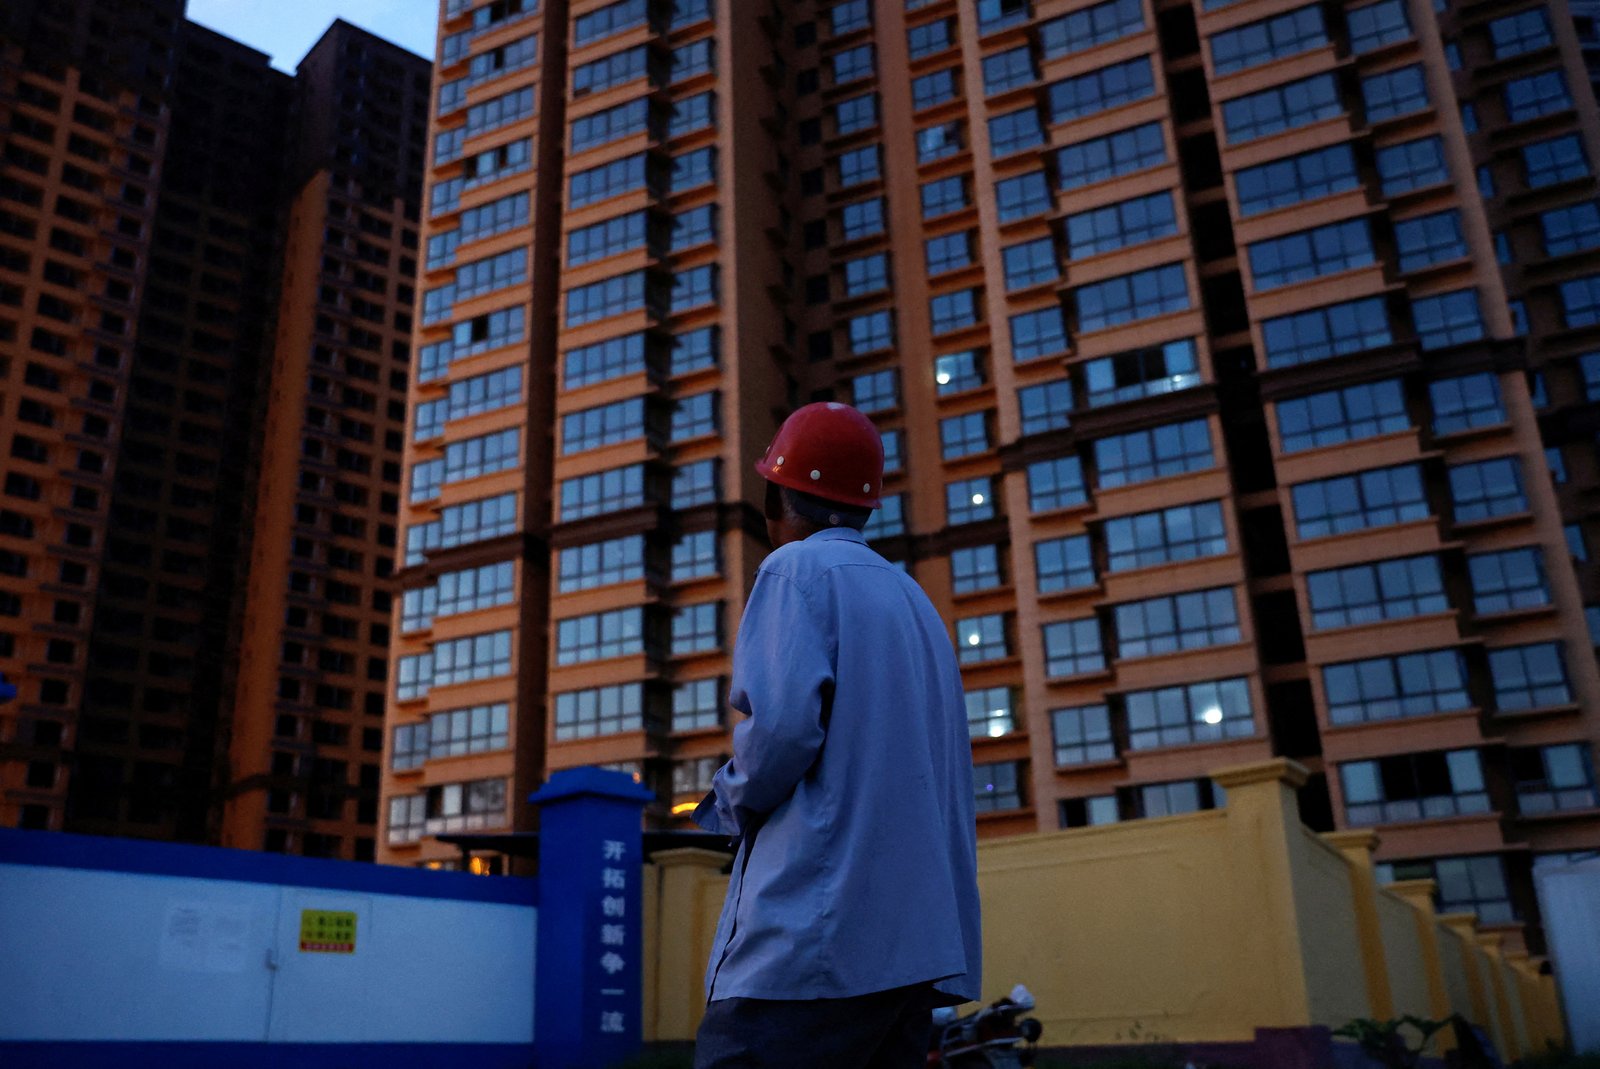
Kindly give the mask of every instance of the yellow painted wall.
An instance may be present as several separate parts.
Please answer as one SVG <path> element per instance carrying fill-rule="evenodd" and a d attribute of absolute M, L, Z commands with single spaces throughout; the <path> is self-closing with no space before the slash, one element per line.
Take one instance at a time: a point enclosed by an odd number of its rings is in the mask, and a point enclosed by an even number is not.
<path fill-rule="evenodd" d="M 1035 993 L 1048 1045 L 1252 1040 L 1258 1027 L 1341 1026 L 1352 1018 L 1409 1014 L 1437 1018 L 1450 1007 L 1481 1023 L 1507 1057 L 1552 1031 L 1554 987 L 1528 962 L 1505 959 L 1481 945 L 1470 919 L 1433 917 L 1427 884 L 1380 891 L 1369 877 L 1376 836 L 1342 833 L 1323 841 L 1297 823 L 1295 793 L 1306 772 L 1291 762 L 1277 760 L 1214 773 L 1229 797 L 1227 809 L 1099 827 L 986 840 L 979 845 L 979 880 L 984 912 L 985 997 L 994 999 L 1021 981 Z M 696 849 L 659 853 L 646 874 L 645 1039 L 691 1040 L 703 1012 L 703 977 L 726 884 L 725 856 Z"/>

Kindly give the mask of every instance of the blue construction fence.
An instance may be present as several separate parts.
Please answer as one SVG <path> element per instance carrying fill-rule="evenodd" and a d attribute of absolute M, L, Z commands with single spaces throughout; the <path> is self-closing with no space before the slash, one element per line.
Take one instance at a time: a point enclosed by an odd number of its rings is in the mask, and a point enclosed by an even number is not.
<path fill-rule="evenodd" d="M 336 1067 L 343 1069 L 470 1066 L 474 1069 L 597 1069 L 636 1054 L 640 1046 L 642 925 L 641 809 L 651 796 L 627 775 L 595 768 L 559 772 L 531 799 L 541 807 L 538 879 L 500 878 L 62 833 L 0 829 L 0 1064 L 12 1069 Z"/>

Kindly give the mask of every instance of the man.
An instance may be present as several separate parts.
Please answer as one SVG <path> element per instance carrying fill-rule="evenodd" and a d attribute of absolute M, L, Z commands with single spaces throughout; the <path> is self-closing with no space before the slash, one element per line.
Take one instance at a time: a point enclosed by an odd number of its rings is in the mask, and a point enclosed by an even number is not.
<path fill-rule="evenodd" d="M 932 1007 L 973 1000 L 979 996 L 980 934 L 971 756 L 960 674 L 945 625 L 919 586 L 868 547 L 860 531 L 879 502 L 883 462 L 882 441 L 868 418 L 847 405 L 818 402 L 791 414 L 756 469 L 768 481 L 767 526 L 774 549 L 759 569 L 737 636 L 730 702 L 749 717 L 734 729 L 733 755 L 694 814 L 700 826 L 737 838 L 739 846 L 706 977 L 707 1009 L 697 1040 L 696 1068 L 908 1069 L 925 1064 Z"/>

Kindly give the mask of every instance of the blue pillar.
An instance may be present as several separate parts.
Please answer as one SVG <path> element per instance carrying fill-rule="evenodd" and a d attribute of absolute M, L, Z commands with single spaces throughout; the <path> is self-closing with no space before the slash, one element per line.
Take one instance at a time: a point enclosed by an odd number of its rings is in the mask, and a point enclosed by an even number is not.
<path fill-rule="evenodd" d="M 591 768 L 558 771 L 529 800 L 540 807 L 535 1007 L 535 1047 L 539 1069 L 597 1069 L 636 1055 L 641 1047 L 642 985 L 642 809 L 655 796 L 624 773 Z"/>

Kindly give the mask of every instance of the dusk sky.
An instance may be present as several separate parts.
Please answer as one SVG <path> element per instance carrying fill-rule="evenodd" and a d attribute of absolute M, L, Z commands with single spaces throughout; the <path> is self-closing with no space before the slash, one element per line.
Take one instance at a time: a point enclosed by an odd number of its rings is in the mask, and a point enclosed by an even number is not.
<path fill-rule="evenodd" d="M 434 50 L 437 5 L 431 0 L 188 0 L 188 18 L 271 55 L 274 67 L 289 73 L 336 17 L 346 21 L 431 59 Z"/>

